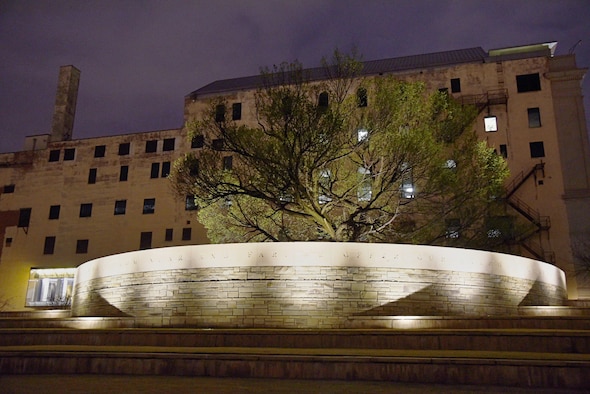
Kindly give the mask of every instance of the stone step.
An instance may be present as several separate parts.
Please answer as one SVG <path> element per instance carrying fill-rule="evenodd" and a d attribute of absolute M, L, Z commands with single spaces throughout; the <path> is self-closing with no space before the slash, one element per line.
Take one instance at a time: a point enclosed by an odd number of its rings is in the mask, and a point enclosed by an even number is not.
<path fill-rule="evenodd" d="M 590 387 L 587 377 L 590 372 L 590 355 L 582 354 L 470 351 L 436 351 L 414 350 L 306 348 L 222 347 L 211 348 L 114 346 L 55 346 L 7 346 L 0 348 L 0 374 L 107 374 L 193 376 L 292 379 L 359 380 L 481 385 L 493 385 L 569 389 L 582 389 Z"/>
<path fill-rule="evenodd" d="M 237 329 L 94 329 L 83 330 L 72 329 L 32 328 L 28 329 L 0 329 L 0 350 L 7 346 L 117 346 L 192 347 L 286 348 L 291 349 L 305 348 L 326 349 L 336 348 L 345 349 L 413 350 L 446 351 L 450 350 L 497 351 L 580 354 L 590 354 L 590 330 L 481 329 L 477 330 L 456 329 L 446 330 L 353 330 Z"/>

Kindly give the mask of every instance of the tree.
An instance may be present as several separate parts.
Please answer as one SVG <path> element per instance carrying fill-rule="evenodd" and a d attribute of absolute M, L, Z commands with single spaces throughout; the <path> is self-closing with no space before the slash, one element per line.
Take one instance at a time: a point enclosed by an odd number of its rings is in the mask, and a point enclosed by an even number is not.
<path fill-rule="evenodd" d="M 314 240 L 394 242 L 475 244 L 487 240 L 485 219 L 493 209 L 493 199 L 501 195 L 503 182 L 508 173 L 505 162 L 482 142 L 478 141 L 471 126 L 477 114 L 476 108 L 460 105 L 444 92 L 429 93 L 422 82 L 405 82 L 390 76 L 363 78 L 356 55 L 346 55 L 336 51 L 330 62 L 324 60 L 320 69 L 304 70 L 300 63 L 284 64 L 262 72 L 261 85 L 254 96 L 257 125 L 239 124 L 224 117 L 228 102 L 222 97 L 212 99 L 200 120 L 187 123 L 191 138 L 201 138 L 205 141 L 203 150 L 196 154 L 190 153 L 175 163 L 171 178 L 178 192 L 184 195 L 193 195 L 199 208 L 199 220 L 206 226 L 211 242 Z"/>

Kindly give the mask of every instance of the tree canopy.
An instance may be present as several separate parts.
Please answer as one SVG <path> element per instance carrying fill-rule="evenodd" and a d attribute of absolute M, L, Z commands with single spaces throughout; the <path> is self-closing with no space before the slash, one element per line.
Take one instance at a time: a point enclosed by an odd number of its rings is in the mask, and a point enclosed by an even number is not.
<path fill-rule="evenodd" d="M 472 127 L 478 111 L 473 107 L 461 105 L 445 92 L 428 92 L 424 83 L 403 81 L 391 76 L 363 77 L 357 57 L 336 51 L 332 59 L 323 61 L 321 69 L 305 70 L 300 63 L 287 63 L 262 71 L 262 85 L 256 90 L 253 100 L 256 123 L 229 120 L 224 111 L 231 104 L 222 96 L 212 99 L 200 119 L 187 123 L 190 137 L 203 139 L 203 149 L 188 154 L 175 163 L 171 178 L 179 193 L 193 196 L 199 209 L 198 218 L 205 226 L 212 242 L 315 240 L 444 244 L 450 240 L 457 244 L 470 246 L 487 238 L 486 217 L 490 216 L 494 199 L 502 194 L 502 184 L 508 173 L 505 161 L 483 142 L 478 140 Z"/>

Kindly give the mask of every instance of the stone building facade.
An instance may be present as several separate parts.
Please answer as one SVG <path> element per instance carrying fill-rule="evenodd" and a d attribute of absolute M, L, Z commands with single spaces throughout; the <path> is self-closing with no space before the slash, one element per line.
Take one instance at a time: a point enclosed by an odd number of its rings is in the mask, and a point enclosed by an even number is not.
<path fill-rule="evenodd" d="M 26 137 L 24 151 L 0 154 L 0 298 L 9 301 L 8 309 L 18 310 L 67 304 L 73 280 L 71 268 L 97 257 L 141 249 L 207 243 L 206 233 L 198 221 L 190 199 L 177 195 L 166 178 L 173 162 L 187 152 L 201 149 L 199 143 L 188 139 L 184 128 L 75 140 L 72 135 L 79 71 L 70 65 L 61 68 L 54 118 L 50 134 Z M 486 51 L 476 48 L 365 62 L 363 72 L 367 78 L 390 74 L 403 79 L 424 81 L 430 90 L 443 89 L 462 102 L 476 105 L 480 111 L 475 127 L 478 135 L 507 159 L 511 175 L 506 185 L 507 213 L 533 223 L 534 231 L 515 241 L 515 253 L 553 263 L 567 273 L 569 298 L 590 297 L 590 285 L 576 277 L 576 249 L 590 246 L 590 181 L 590 153 L 581 86 L 586 69 L 577 67 L 574 55 L 554 56 L 556 42 Z M 226 113 L 244 124 L 256 122 L 253 97 L 261 78 L 254 76 L 213 82 L 185 96 L 185 121 L 196 119 L 212 98 L 223 96 L 233 105 Z"/>

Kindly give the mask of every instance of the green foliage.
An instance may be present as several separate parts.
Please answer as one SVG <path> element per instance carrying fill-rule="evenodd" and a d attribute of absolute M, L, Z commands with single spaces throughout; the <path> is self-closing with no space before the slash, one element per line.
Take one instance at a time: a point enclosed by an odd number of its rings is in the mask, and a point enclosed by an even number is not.
<path fill-rule="evenodd" d="M 359 74 L 361 64 L 355 56 L 349 56 L 336 51 L 331 62 L 323 61 L 324 79 L 313 81 L 299 63 L 285 64 L 263 72 L 263 84 L 255 95 L 256 125 L 247 125 L 216 117 L 218 106 L 230 104 L 222 97 L 213 99 L 200 120 L 186 124 L 191 136 L 204 135 L 205 148 L 196 154 L 190 154 L 175 163 L 171 178 L 180 194 L 193 194 L 200 208 L 199 219 L 207 228 L 209 238 L 214 242 L 227 242 L 297 240 L 319 240 L 382 242 L 409 242 L 443 244 L 449 242 L 448 223 L 452 221 L 461 233 L 459 244 L 474 242 L 485 233 L 485 217 L 490 213 L 492 199 L 502 195 L 502 184 L 508 173 L 504 160 L 476 138 L 471 126 L 477 114 L 475 108 L 460 105 L 447 95 L 439 92 L 427 93 L 424 84 L 400 81 L 388 76 L 361 78 Z M 357 88 L 366 91 L 367 106 L 358 106 Z M 231 170 L 222 166 L 226 156 L 232 156 Z"/>

